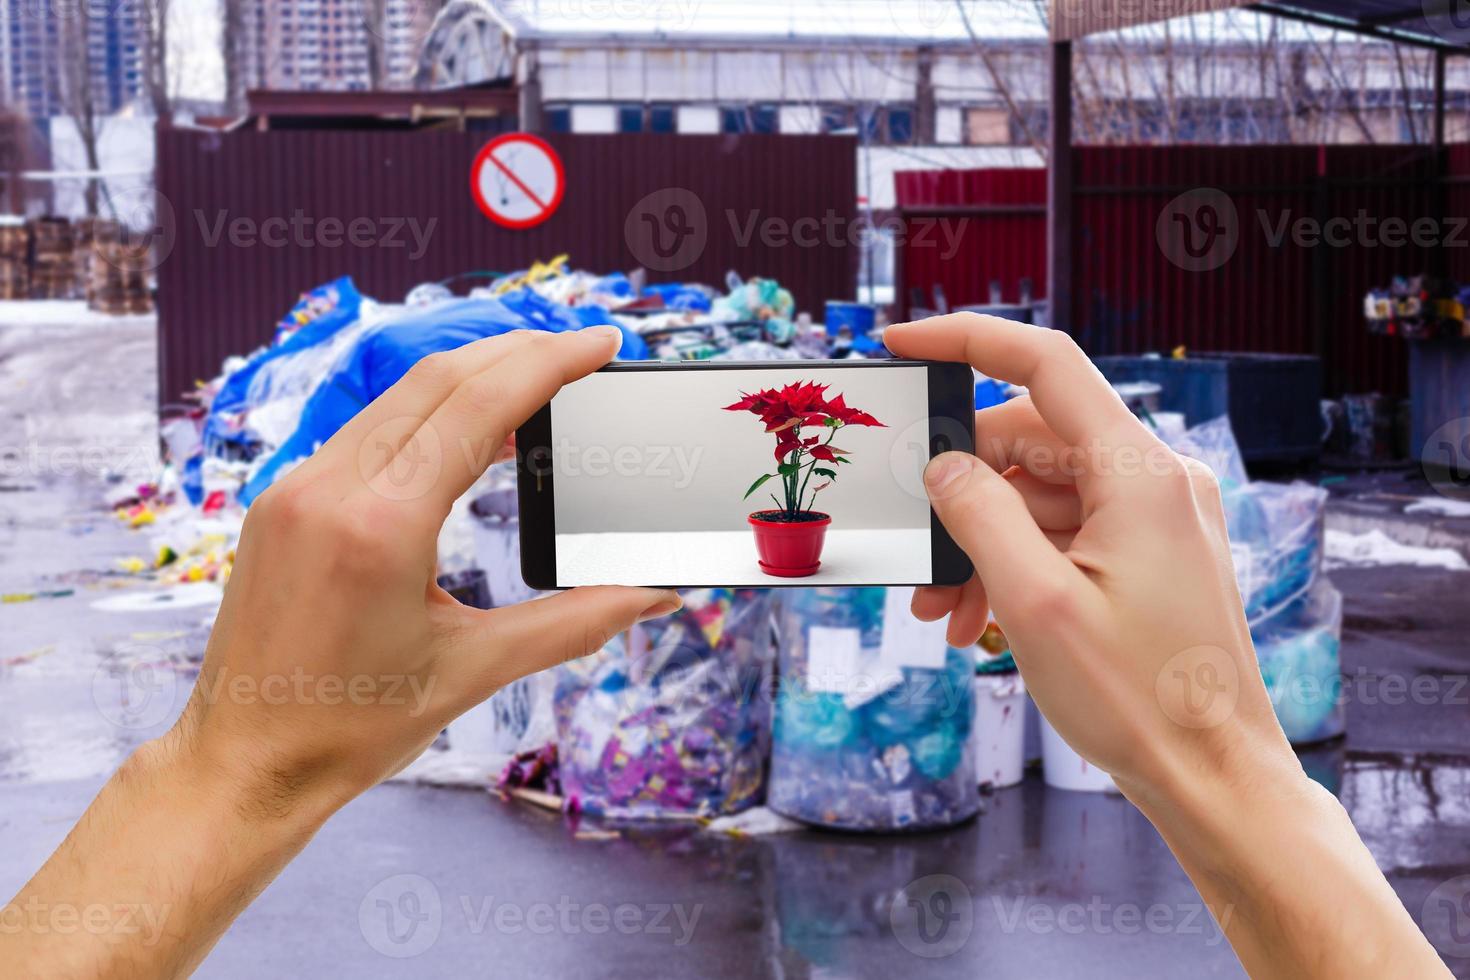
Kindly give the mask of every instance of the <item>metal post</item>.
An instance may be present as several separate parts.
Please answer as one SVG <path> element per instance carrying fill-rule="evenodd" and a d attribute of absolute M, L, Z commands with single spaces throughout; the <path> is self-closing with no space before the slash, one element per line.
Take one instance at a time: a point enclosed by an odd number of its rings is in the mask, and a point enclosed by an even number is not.
<path fill-rule="evenodd" d="M 1434 51 L 1434 73 L 1433 142 L 1436 152 L 1441 151 L 1445 144 L 1446 100 L 1446 72 L 1447 52 L 1441 48 Z"/>
<path fill-rule="evenodd" d="M 1057 41 L 1050 44 L 1050 61 L 1052 86 L 1049 128 L 1048 181 L 1048 298 L 1051 327 L 1072 332 L 1073 240 L 1072 232 L 1073 216 L 1074 165 L 1072 146 L 1072 49 L 1070 41 Z"/>

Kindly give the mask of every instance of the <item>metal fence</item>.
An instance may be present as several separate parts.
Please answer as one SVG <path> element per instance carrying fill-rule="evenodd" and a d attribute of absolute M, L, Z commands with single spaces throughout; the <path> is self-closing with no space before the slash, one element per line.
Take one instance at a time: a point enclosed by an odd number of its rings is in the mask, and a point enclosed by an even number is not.
<path fill-rule="evenodd" d="M 1470 276 L 1470 233 L 1454 215 L 1470 216 L 1470 146 L 1449 147 L 1443 172 L 1428 148 L 1397 146 L 1076 148 L 1072 330 L 1086 349 L 1100 355 L 1174 349 L 1312 353 L 1322 356 L 1328 394 L 1375 390 L 1395 397 L 1405 393 L 1407 353 L 1403 341 L 1367 334 L 1362 315 L 1362 296 L 1397 275 L 1430 274 Z M 957 243 L 952 255 L 910 240 L 901 248 L 899 296 L 906 309 L 915 293 L 926 298 L 938 283 L 952 305 L 987 303 L 990 280 L 1002 280 L 1006 302 L 1015 302 L 1018 280 L 1030 276 L 1043 296 L 1046 273 L 1045 174 L 1033 171 L 909 172 L 898 175 L 898 208 L 909 224 L 943 214 Z"/>
<path fill-rule="evenodd" d="M 473 271 L 511 271 L 567 252 L 573 266 L 604 272 L 651 266 L 651 282 L 696 281 L 722 286 L 727 271 L 775 278 L 794 293 L 801 309 L 819 310 L 825 299 L 852 299 L 861 238 L 852 232 L 856 206 L 856 139 L 845 136 L 548 135 L 566 167 L 567 191 L 559 210 L 543 224 L 522 232 L 503 229 L 480 214 L 470 195 L 470 167 L 486 137 L 457 131 L 241 131 L 226 133 L 162 129 L 158 135 L 160 399 L 164 404 L 219 370 L 222 359 L 268 342 L 275 323 L 305 289 L 348 273 L 366 294 L 397 302 L 414 285 Z M 650 251 L 651 233 L 669 236 Z"/>

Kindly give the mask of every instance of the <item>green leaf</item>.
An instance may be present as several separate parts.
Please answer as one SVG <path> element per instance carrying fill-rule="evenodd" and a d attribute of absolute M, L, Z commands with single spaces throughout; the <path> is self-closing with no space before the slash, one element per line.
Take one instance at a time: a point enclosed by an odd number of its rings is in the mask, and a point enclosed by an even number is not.
<path fill-rule="evenodd" d="M 748 499 L 749 496 L 771 479 L 775 478 L 776 474 L 764 474 L 754 482 L 745 494 L 743 499 Z"/>
<path fill-rule="evenodd" d="M 783 476 L 789 476 L 797 472 L 800 468 L 799 464 L 794 462 L 778 464 L 778 473 Z"/>
<path fill-rule="evenodd" d="M 836 479 L 837 473 L 835 470 L 824 468 L 816 468 L 814 471 L 815 475 L 826 477 L 830 479 Z"/>
<path fill-rule="evenodd" d="M 839 456 L 834 458 L 834 462 L 839 463 L 850 463 L 852 460 Z"/>

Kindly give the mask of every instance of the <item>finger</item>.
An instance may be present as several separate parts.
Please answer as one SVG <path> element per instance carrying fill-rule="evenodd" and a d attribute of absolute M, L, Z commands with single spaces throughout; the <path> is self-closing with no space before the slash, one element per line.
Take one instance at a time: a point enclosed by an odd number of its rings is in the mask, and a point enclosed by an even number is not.
<path fill-rule="evenodd" d="M 392 462 L 368 484 L 372 490 L 392 500 L 423 499 L 426 513 L 441 521 L 455 502 L 481 475 L 516 428 L 550 400 L 561 387 L 606 365 L 620 348 L 621 334 L 617 327 L 605 326 L 558 334 L 538 334 L 492 367 L 465 380 L 432 413 Z"/>
<path fill-rule="evenodd" d="M 951 614 L 959 601 L 962 589 L 960 586 L 924 586 L 916 589 L 911 604 L 911 613 L 922 622 L 934 622 Z"/>
<path fill-rule="evenodd" d="M 1074 486 L 1061 486 L 1046 482 L 1019 468 L 1014 468 L 1003 475 L 1004 479 L 1020 493 L 1033 520 L 1043 531 L 1063 531 L 1074 532 L 1082 526 L 1083 512 L 1081 499 Z"/>
<path fill-rule="evenodd" d="M 1005 610 L 1022 615 L 1033 606 L 1034 597 L 1054 595 L 1060 590 L 1093 588 L 1091 582 L 1052 544 L 1031 517 L 1021 493 L 972 455 L 950 452 L 934 458 L 925 471 L 925 482 L 935 513 L 956 542 L 972 560 L 997 613 Z"/>
<path fill-rule="evenodd" d="M 1075 463 L 1076 451 L 1053 432 L 1041 417 L 1030 397 L 1025 396 L 976 413 L 976 454 L 1000 473 L 1013 466 L 1019 466 L 1038 477 L 1052 483 L 1076 485 Z"/>
<path fill-rule="evenodd" d="M 977 574 L 961 587 L 961 594 L 949 621 L 947 632 L 947 641 L 950 646 L 963 649 L 977 643 L 988 625 L 990 613 L 987 592 L 980 578 Z"/>
<path fill-rule="evenodd" d="M 671 614 L 683 606 L 678 594 L 669 590 L 615 587 L 590 587 L 577 589 L 494 610 L 482 611 L 462 606 L 444 613 L 452 618 L 454 638 L 450 661 L 445 671 L 446 694 L 456 712 L 462 712 L 517 679 L 593 653 L 638 622 Z"/>
<path fill-rule="evenodd" d="M 1078 532 L 1074 530 L 1058 531 L 1043 529 L 1043 534 L 1059 552 L 1065 554 L 1071 551 Z"/>
<path fill-rule="evenodd" d="M 496 364 L 529 342 L 536 331 L 520 330 L 498 336 L 475 341 L 453 350 L 435 353 L 422 358 L 395 384 L 365 407 L 333 436 L 311 459 L 319 465 L 354 461 L 364 481 L 371 480 L 391 458 L 391 453 L 377 452 L 370 446 L 364 451 L 365 442 L 379 442 L 376 437 L 382 429 L 401 429 L 403 438 L 412 433 L 422 419 L 427 418 L 459 384 Z M 397 449 L 402 440 L 392 438 L 396 433 L 389 433 L 386 440 Z"/>
<path fill-rule="evenodd" d="M 988 375 L 1027 388 L 1034 404 L 1049 427 L 1069 445 L 1086 448 L 1096 439 L 1108 446 L 1145 446 L 1155 441 L 1067 333 L 972 313 L 959 313 L 887 327 L 883 341 L 895 354 L 910 358 L 968 363 Z"/>

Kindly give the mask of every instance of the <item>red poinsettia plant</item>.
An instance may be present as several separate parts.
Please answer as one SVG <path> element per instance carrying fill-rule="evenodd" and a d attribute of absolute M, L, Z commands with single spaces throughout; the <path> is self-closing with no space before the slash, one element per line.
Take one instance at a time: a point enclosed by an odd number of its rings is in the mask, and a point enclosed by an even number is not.
<path fill-rule="evenodd" d="M 790 518 L 811 509 L 818 493 L 830 486 L 837 476 L 837 466 L 850 463 L 851 451 L 833 445 L 834 439 L 843 428 L 850 425 L 884 427 L 883 423 L 870 414 L 847 406 L 841 393 L 828 400 L 824 394 L 830 386 L 807 381 L 745 395 L 734 404 L 725 407 L 725 411 L 747 411 L 757 415 L 777 441 L 774 454 L 778 470 L 760 476 L 745 493 L 746 499 L 772 480 L 781 480 L 781 500 L 770 494 L 777 508 Z"/>

